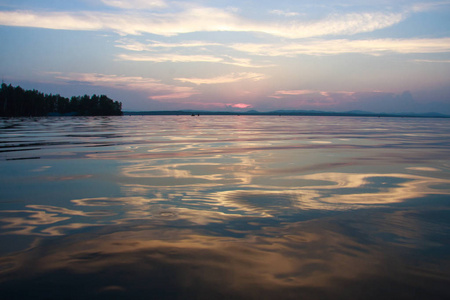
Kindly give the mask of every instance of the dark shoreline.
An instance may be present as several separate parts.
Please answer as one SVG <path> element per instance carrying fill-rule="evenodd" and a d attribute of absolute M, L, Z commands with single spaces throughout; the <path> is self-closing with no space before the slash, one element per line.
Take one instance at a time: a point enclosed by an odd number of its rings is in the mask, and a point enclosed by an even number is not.
<path fill-rule="evenodd" d="M 379 114 L 367 112 L 356 113 L 354 112 L 333 112 L 311 111 L 283 111 L 261 112 L 254 111 L 242 112 L 232 112 L 210 111 L 199 111 L 181 110 L 179 111 L 124 111 L 123 115 L 173 115 L 189 115 L 193 116 L 210 115 L 218 115 L 233 116 L 231 115 L 240 116 L 238 115 L 247 116 L 332 116 L 355 117 L 389 117 L 412 118 L 450 118 L 450 116 L 437 113 L 416 114 L 408 113 L 401 114 L 381 113 Z"/>

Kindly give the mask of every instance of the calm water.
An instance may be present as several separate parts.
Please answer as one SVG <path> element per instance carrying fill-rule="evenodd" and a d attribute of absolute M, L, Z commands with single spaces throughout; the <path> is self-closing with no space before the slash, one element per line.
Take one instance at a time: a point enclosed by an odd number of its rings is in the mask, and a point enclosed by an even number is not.
<path fill-rule="evenodd" d="M 131 116 L 131 117 L 0 119 L 0 299 L 444 299 L 450 297 L 450 120 L 438 119 L 246 116 Z"/>

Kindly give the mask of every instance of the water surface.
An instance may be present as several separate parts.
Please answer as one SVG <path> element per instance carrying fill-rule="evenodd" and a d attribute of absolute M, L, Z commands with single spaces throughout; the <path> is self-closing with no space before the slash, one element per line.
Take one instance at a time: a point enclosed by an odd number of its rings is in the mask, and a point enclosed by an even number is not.
<path fill-rule="evenodd" d="M 0 299 L 447 299 L 450 294 L 450 121 L 446 119 L 268 116 L 126 116 L 122 117 L 88 117 L 0 119 Z"/>

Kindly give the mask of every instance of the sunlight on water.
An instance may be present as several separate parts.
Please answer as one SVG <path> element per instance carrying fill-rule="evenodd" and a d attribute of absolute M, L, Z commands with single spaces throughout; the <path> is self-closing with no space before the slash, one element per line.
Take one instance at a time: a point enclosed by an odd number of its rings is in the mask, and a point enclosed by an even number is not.
<path fill-rule="evenodd" d="M 443 299 L 450 296 L 450 124 L 447 119 L 244 116 L 127 116 L 123 117 L 83 117 L 20 119 L 0 119 L 0 294 L 10 299 L 65 299 L 149 299 L 150 295 L 156 299 L 349 299 L 355 298 L 374 299 Z"/>

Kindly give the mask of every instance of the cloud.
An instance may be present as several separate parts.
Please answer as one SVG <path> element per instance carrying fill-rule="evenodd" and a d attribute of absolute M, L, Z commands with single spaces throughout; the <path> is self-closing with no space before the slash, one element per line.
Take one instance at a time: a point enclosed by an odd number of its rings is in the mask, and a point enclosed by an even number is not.
<path fill-rule="evenodd" d="M 117 47 L 132 51 L 140 52 L 145 51 L 154 51 L 162 49 L 185 48 L 198 48 L 210 46 L 220 46 L 223 44 L 217 43 L 213 43 L 201 41 L 191 41 L 175 43 L 165 43 L 157 41 L 149 41 L 151 42 L 146 44 L 132 40 L 128 39 L 122 39 L 117 41 L 118 44 L 115 46 Z"/>
<path fill-rule="evenodd" d="M 136 35 L 147 33 L 165 36 L 171 36 L 185 33 L 200 32 L 216 32 L 220 31 L 239 32 L 258 32 L 291 39 L 331 35 L 345 34 L 350 35 L 363 32 L 369 32 L 391 26 L 405 19 L 406 13 L 352 13 L 340 15 L 334 14 L 319 20 L 305 22 L 296 20 L 272 22 L 265 22 L 246 19 L 228 10 L 205 7 L 190 7 L 180 12 L 160 14 L 137 11 L 122 13 L 82 12 L 73 13 L 69 12 L 44 12 L 18 11 L 0 11 L 0 25 L 72 30 L 98 30 L 113 31 L 122 35 Z M 125 5 L 123 1 L 115 3 Z"/>
<path fill-rule="evenodd" d="M 288 17 L 292 17 L 300 15 L 299 13 L 295 12 L 288 12 L 280 10 L 272 10 L 268 12 L 271 14 L 272 14 L 280 16 Z"/>
<path fill-rule="evenodd" d="M 266 78 L 266 75 L 257 73 L 252 73 L 245 72 L 241 73 L 233 73 L 228 75 L 211 78 L 173 78 L 179 81 L 192 83 L 197 85 L 206 84 L 216 84 L 231 83 L 244 80 L 249 80 L 258 81 Z"/>
<path fill-rule="evenodd" d="M 276 98 L 284 96 L 294 96 L 303 95 L 312 94 L 316 93 L 316 91 L 310 90 L 278 90 L 280 91 L 276 91 L 272 97 L 276 97 Z"/>
<path fill-rule="evenodd" d="M 93 73 L 70 73 L 66 74 L 60 73 L 52 73 L 55 78 L 70 82 L 77 82 L 97 86 L 131 90 L 135 91 L 138 90 L 153 94 L 148 98 L 153 99 L 165 99 L 186 98 L 199 93 L 191 87 L 186 87 L 163 84 L 158 80 L 151 78 L 122 76 Z"/>
<path fill-rule="evenodd" d="M 418 62 L 433 63 L 450 63 L 450 60 L 431 60 L 421 59 L 417 59 L 413 61 Z"/>
<path fill-rule="evenodd" d="M 270 56 L 295 56 L 300 54 L 309 55 L 333 55 L 345 53 L 360 53 L 372 55 L 379 55 L 387 53 L 400 53 L 404 54 L 419 53 L 441 53 L 450 52 L 450 38 L 438 38 L 434 39 L 389 39 L 357 40 L 339 39 L 331 40 L 307 40 L 300 43 L 274 44 L 264 44 L 246 43 L 234 44 L 229 47 L 237 50 L 255 55 Z"/>
<path fill-rule="evenodd" d="M 141 9 L 162 8 L 167 6 L 167 5 L 164 0 L 111 0 L 101 0 L 104 4 L 110 6 L 119 8 L 124 9 Z"/>
<path fill-rule="evenodd" d="M 441 97 L 433 91 L 412 92 L 406 91 L 401 93 L 378 91 L 364 91 L 358 92 L 344 91 L 300 90 L 280 90 L 273 93 L 269 98 L 273 98 L 278 100 L 270 100 L 255 109 L 273 110 L 282 107 L 285 109 L 296 109 L 307 110 L 322 109 L 332 111 L 349 111 L 354 110 L 369 111 L 375 113 L 402 113 L 439 112 L 445 114 L 450 114 L 450 106 L 445 95 L 449 95 L 447 90 L 441 92 Z"/>
<path fill-rule="evenodd" d="M 394 113 L 409 112 L 416 112 L 421 110 L 420 105 L 409 91 L 405 91 L 400 94 L 385 92 L 365 92 L 355 93 L 355 101 L 348 103 L 348 107 L 352 109 L 372 111 L 377 113 L 390 112 Z"/>
<path fill-rule="evenodd" d="M 304 38 L 331 35 L 352 35 L 358 33 L 375 31 L 375 30 L 389 27 L 402 21 L 406 16 L 401 13 L 348 13 L 350 14 L 338 15 L 331 15 L 323 19 L 311 22 L 294 22 L 274 24 L 270 24 L 269 27 L 262 31 L 266 33 L 287 38 Z"/>
<path fill-rule="evenodd" d="M 236 104 L 228 104 L 226 105 L 232 108 L 237 108 L 242 109 L 251 108 L 252 106 L 253 105 L 243 103 L 240 103 Z"/>
<path fill-rule="evenodd" d="M 267 65 L 258 64 L 254 64 L 251 59 L 241 58 L 236 58 L 226 55 L 222 57 L 217 56 L 205 55 L 180 54 L 164 53 L 151 53 L 147 54 L 121 54 L 117 55 L 117 59 L 125 61 L 146 62 L 153 62 L 157 63 L 168 62 L 183 62 L 187 63 L 194 62 L 219 63 L 223 64 L 232 65 L 249 68 L 257 68 L 272 67 L 273 65 L 265 64 Z"/>
<path fill-rule="evenodd" d="M 233 65 L 241 67 L 252 68 L 262 68 L 273 67 L 276 65 L 272 64 L 255 64 L 251 59 L 243 58 L 239 58 L 228 56 L 226 56 L 224 57 L 225 61 L 221 62 L 224 64 Z"/>
<path fill-rule="evenodd" d="M 223 62 L 223 59 L 219 57 L 204 55 L 185 55 L 171 54 L 141 54 L 137 55 L 123 54 L 117 55 L 120 60 L 132 61 L 145 62 L 194 62 Z"/>
<path fill-rule="evenodd" d="M 175 91 L 175 92 L 167 94 L 157 95 L 151 96 L 148 98 L 154 100 L 158 100 L 177 99 L 188 98 L 196 94 L 198 94 L 198 92 L 194 92 L 194 93 L 190 91 L 184 92 L 179 92 Z"/>
<path fill-rule="evenodd" d="M 318 109 L 335 110 L 343 103 L 352 103 L 356 100 L 354 92 L 344 91 L 332 91 L 310 90 L 304 89 L 306 90 L 279 90 L 272 94 L 269 98 L 282 99 L 283 107 L 291 109 Z"/>
<path fill-rule="evenodd" d="M 0 25 L 9 26 L 31 27 L 40 28 L 64 30 L 99 30 L 104 28 L 105 18 L 99 18 L 92 14 L 86 13 L 80 14 L 65 12 L 42 12 L 40 13 L 28 11 L 0 11 Z"/>
<path fill-rule="evenodd" d="M 334 91 L 330 92 L 330 91 L 308 90 L 278 90 L 280 91 L 276 91 L 272 96 L 269 97 L 279 99 L 285 97 L 297 96 L 312 95 L 318 95 L 329 98 L 338 95 L 350 96 L 354 95 L 354 92 L 344 91 Z"/>
<path fill-rule="evenodd" d="M 273 64 L 255 64 L 250 58 L 243 58 L 233 57 L 229 55 L 211 56 L 212 49 L 208 47 L 218 47 L 227 48 L 225 44 L 197 41 L 173 43 L 164 43 L 155 41 L 151 41 L 151 43 L 143 43 L 130 39 L 121 39 L 117 41 L 116 47 L 135 52 L 149 52 L 146 54 L 138 54 L 134 53 L 130 54 L 121 54 L 117 56 L 119 60 L 132 61 L 165 62 L 200 62 L 219 63 L 249 68 L 258 68 L 273 67 Z M 178 48 L 177 54 L 171 54 L 166 52 L 176 48 Z M 193 54 L 195 50 L 195 53 L 200 53 L 204 52 L 209 54 Z M 181 54 L 185 49 L 187 54 Z M 215 51 L 217 54 L 219 51 Z"/>
<path fill-rule="evenodd" d="M 427 2 L 417 3 L 413 4 L 410 8 L 411 11 L 416 12 L 423 12 L 433 10 L 441 9 L 443 5 L 444 6 L 448 6 L 450 3 L 449 1 L 445 1 L 433 2 L 429 1 L 431 2 Z"/>

